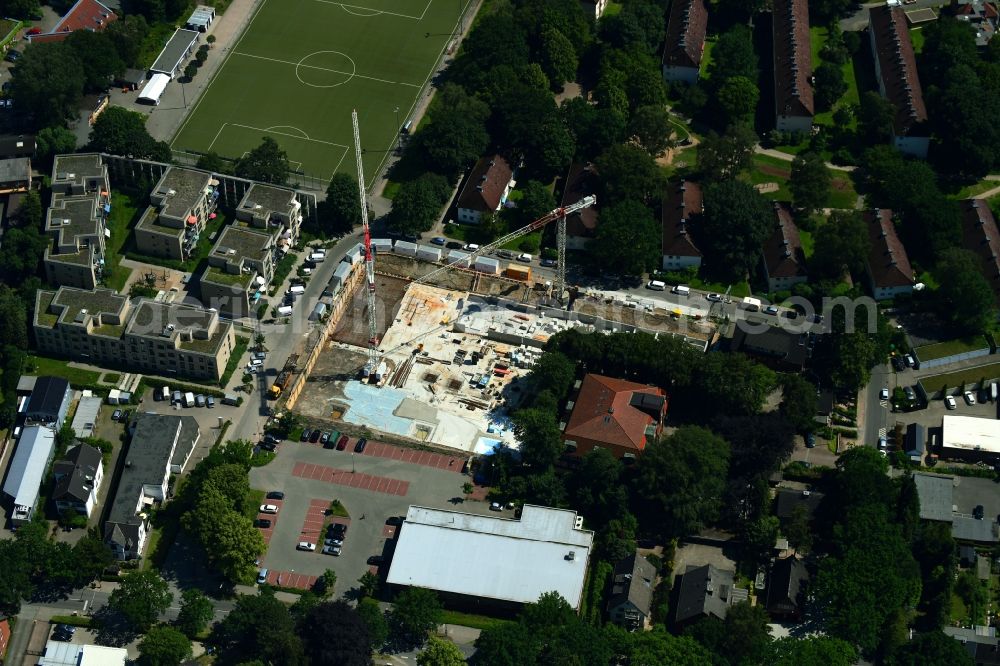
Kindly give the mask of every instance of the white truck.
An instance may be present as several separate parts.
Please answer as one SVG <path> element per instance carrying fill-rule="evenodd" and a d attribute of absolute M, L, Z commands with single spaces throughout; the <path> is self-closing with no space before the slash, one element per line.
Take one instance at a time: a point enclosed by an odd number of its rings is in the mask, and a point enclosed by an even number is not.
<path fill-rule="evenodd" d="M 760 311 L 762 303 L 760 300 L 752 297 L 744 297 L 741 303 L 741 307 L 747 311 L 756 312 Z"/>
<path fill-rule="evenodd" d="M 193 407 L 195 404 L 195 395 L 191 392 L 186 392 L 184 395 L 184 403 L 185 407 Z"/>

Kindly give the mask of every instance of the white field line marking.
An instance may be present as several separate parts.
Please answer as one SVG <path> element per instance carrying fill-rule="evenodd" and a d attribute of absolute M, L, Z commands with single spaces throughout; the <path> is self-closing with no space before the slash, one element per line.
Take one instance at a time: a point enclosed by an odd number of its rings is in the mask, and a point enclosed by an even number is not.
<path fill-rule="evenodd" d="M 279 135 L 303 141 L 308 141 L 341 148 L 347 148 L 347 146 L 332 142 L 317 139 L 307 138 L 298 135 L 255 127 L 236 123 L 230 123 L 232 126 L 255 131 Z"/>
<path fill-rule="evenodd" d="M 357 16 L 370 17 L 380 15 L 386 15 L 418 21 L 422 20 L 428 8 L 433 0 L 429 0 L 427 5 L 419 16 L 415 16 L 384 10 L 377 10 L 370 7 L 334 1 L 335 0 L 315 0 L 318 2 L 340 6 L 350 14 Z M 361 15 L 350 12 L 348 8 L 357 9 L 365 11 L 374 12 L 373 14 Z"/>
<path fill-rule="evenodd" d="M 262 56 L 241 52 L 234 52 L 234 55 L 238 55 L 289 65 L 295 67 L 299 67 L 323 71 L 345 75 L 351 75 L 351 73 L 333 69 L 304 64 Z M 367 79 L 392 85 L 396 85 L 420 88 L 423 84 L 416 84 L 392 81 L 375 77 L 368 76 L 354 73 L 353 77 Z"/>

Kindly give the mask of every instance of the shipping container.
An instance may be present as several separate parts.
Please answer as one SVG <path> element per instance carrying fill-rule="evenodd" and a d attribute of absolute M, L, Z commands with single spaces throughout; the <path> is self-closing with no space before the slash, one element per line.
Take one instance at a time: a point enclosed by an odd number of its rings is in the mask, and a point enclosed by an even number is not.
<path fill-rule="evenodd" d="M 508 278 L 525 281 L 530 281 L 531 277 L 531 268 L 527 266 L 509 265 L 506 270 L 506 275 Z"/>
<path fill-rule="evenodd" d="M 417 258 L 428 261 L 437 262 L 441 261 L 442 253 L 441 249 L 435 247 L 420 245 L 418 245 L 416 254 Z"/>
<path fill-rule="evenodd" d="M 310 320 L 318 320 L 322 318 L 325 314 L 328 306 L 324 303 L 317 303 L 309 317 Z"/>
<path fill-rule="evenodd" d="M 413 242 L 398 240 L 395 244 L 394 249 L 395 253 L 404 256 L 416 256 L 417 252 L 417 245 Z"/>
<path fill-rule="evenodd" d="M 499 260 L 489 257 L 479 256 L 475 258 L 474 269 L 477 271 L 493 275 L 498 275 L 501 269 Z"/>
<path fill-rule="evenodd" d="M 371 245 L 376 252 L 391 252 L 393 248 L 393 243 L 392 239 L 386 238 L 377 238 L 371 240 Z"/>
<path fill-rule="evenodd" d="M 447 260 L 449 264 L 453 263 L 459 266 L 469 267 L 469 253 L 457 250 L 450 250 L 447 256 Z"/>

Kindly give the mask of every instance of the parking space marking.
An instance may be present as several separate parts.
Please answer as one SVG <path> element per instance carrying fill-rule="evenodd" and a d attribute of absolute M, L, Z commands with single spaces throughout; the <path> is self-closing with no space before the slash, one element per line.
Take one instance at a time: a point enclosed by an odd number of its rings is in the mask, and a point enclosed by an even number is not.
<path fill-rule="evenodd" d="M 413 464 L 447 470 L 450 469 L 461 474 L 462 462 L 458 457 L 426 451 L 419 451 L 391 445 L 375 441 L 369 441 L 362 455 L 369 455 L 391 459 Z"/>
<path fill-rule="evenodd" d="M 405 496 L 408 492 L 409 482 L 361 473 L 353 473 L 349 471 L 325 466 L 302 463 L 297 463 L 293 469 L 293 475 L 303 478 L 307 478 L 333 484 L 342 485 L 389 494 L 401 495 Z"/>
<path fill-rule="evenodd" d="M 267 581 L 269 584 L 306 590 L 311 589 L 318 577 L 287 571 L 277 571 L 271 570 L 268 574 Z"/>
<path fill-rule="evenodd" d="M 271 521 L 271 527 L 265 528 L 258 528 L 261 532 L 266 544 L 269 544 L 278 520 L 283 503 L 283 500 L 265 500 L 263 501 L 267 504 L 273 504 L 279 508 L 279 513 L 275 514 L 270 514 L 259 512 L 256 518 L 259 519 L 266 519 Z"/>
<path fill-rule="evenodd" d="M 321 539 L 321 533 L 325 519 L 326 511 L 330 504 L 329 500 L 317 499 L 311 499 L 310 504 L 305 516 L 300 534 L 299 541 L 306 541 L 317 545 Z"/>

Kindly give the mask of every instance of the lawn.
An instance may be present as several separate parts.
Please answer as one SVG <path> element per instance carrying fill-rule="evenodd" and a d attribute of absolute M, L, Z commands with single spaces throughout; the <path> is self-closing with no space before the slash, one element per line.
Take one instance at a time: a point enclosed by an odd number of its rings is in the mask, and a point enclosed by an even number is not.
<path fill-rule="evenodd" d="M 102 373 L 81 368 L 69 367 L 68 361 L 39 356 L 30 355 L 26 361 L 25 374 L 48 375 L 65 378 L 73 387 L 95 385 L 99 380 Z"/>
<path fill-rule="evenodd" d="M 987 341 L 981 336 L 973 336 L 965 338 L 956 339 L 918 347 L 914 350 L 918 357 L 922 361 L 927 361 L 981 349 L 988 346 Z"/>
<path fill-rule="evenodd" d="M 195 152 L 214 151 L 227 158 L 240 158 L 267 136 L 276 140 L 288 154 L 293 170 L 324 181 L 340 170 L 355 173 L 351 111 L 358 111 L 365 174 L 371 182 L 390 155 L 401 125 L 410 117 L 433 70 L 452 39 L 461 8 L 465 12 L 472 0 L 453 2 L 415 2 L 404 0 L 367 0 L 359 6 L 308 0 L 264 0 L 170 145 L 174 149 Z"/>
<path fill-rule="evenodd" d="M 123 250 L 142 211 L 142 206 L 128 196 L 120 192 L 111 192 L 111 211 L 106 224 L 112 236 L 106 245 L 106 270 L 111 271 L 105 278 L 105 285 L 116 291 L 122 291 L 131 274 L 131 269 L 120 266 L 120 261 L 123 255 Z"/>
<path fill-rule="evenodd" d="M 753 164 L 749 176 L 749 181 L 755 185 L 766 183 L 776 183 L 779 188 L 775 191 L 763 193 L 766 198 L 777 201 L 791 201 L 791 194 L 787 187 L 788 179 L 790 178 L 791 162 L 766 155 L 755 154 L 753 160 Z M 825 207 L 840 209 L 853 209 L 857 200 L 857 195 L 852 182 L 847 174 L 834 171 L 830 194 Z"/>
<path fill-rule="evenodd" d="M 909 33 L 914 53 L 919 55 L 922 51 L 925 39 L 922 28 L 910 28 Z"/>
<path fill-rule="evenodd" d="M 450 610 L 443 610 L 441 618 L 441 623 L 446 624 L 453 624 L 483 630 L 492 629 L 497 628 L 510 623 L 510 621 L 484 616 Z"/>
<path fill-rule="evenodd" d="M 983 193 L 1000 186 L 1000 182 L 993 180 L 986 180 L 984 179 L 970 185 L 965 186 L 960 189 L 951 197 L 957 200 L 967 199 L 979 196 Z"/>
<path fill-rule="evenodd" d="M 813 255 L 815 246 L 813 237 L 811 232 L 799 228 L 799 232 L 800 240 L 805 257 L 808 259 Z"/>
<path fill-rule="evenodd" d="M 218 383 L 221 388 L 225 389 L 232 375 L 239 366 L 248 347 L 250 339 L 246 337 L 237 336 L 235 345 L 222 377 Z"/>
<path fill-rule="evenodd" d="M 815 123 L 829 126 L 833 126 L 833 112 L 836 107 L 847 105 L 858 105 L 860 100 L 858 86 L 855 74 L 853 59 L 849 59 L 841 67 L 844 80 L 848 86 L 845 93 L 831 110 L 817 114 L 814 119 Z M 828 38 L 828 30 L 824 27 L 812 26 L 810 32 L 812 63 L 814 70 L 821 64 L 822 60 L 819 54 Z"/>
<path fill-rule="evenodd" d="M 920 382 L 929 396 L 937 394 L 943 387 L 954 388 L 962 385 L 971 386 L 977 384 L 982 378 L 988 381 L 1000 378 L 1000 361 L 988 365 L 973 367 L 954 372 L 922 378 Z"/>

